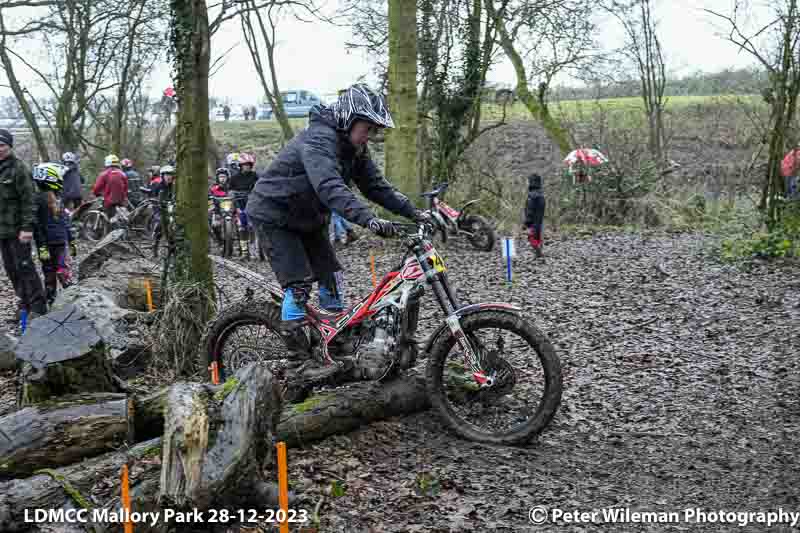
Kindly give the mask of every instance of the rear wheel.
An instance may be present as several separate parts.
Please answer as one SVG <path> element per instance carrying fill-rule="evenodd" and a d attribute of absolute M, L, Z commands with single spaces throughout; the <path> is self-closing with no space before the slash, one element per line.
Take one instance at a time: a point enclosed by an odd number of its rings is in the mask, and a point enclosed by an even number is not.
<path fill-rule="evenodd" d="M 231 306 L 222 311 L 209 326 L 204 341 L 201 345 L 203 351 L 200 355 L 201 367 L 208 367 L 211 363 L 216 362 L 222 381 L 241 368 L 251 363 L 268 364 L 273 373 L 280 372 L 280 368 L 286 364 L 286 347 L 278 331 L 280 326 L 281 310 L 276 303 L 269 301 L 246 300 Z"/>
<path fill-rule="evenodd" d="M 493 381 L 482 386 L 467 366 L 464 352 L 450 331 L 441 334 L 433 343 L 427 366 L 427 387 L 430 401 L 450 429 L 463 438 L 478 442 L 494 444 L 517 444 L 527 442 L 544 429 L 552 419 L 561 400 L 562 382 L 560 362 L 549 340 L 531 323 L 514 312 L 486 310 L 476 312 L 461 319 L 461 327 L 480 361 L 481 371 Z"/>
<path fill-rule="evenodd" d="M 475 248 L 481 251 L 492 251 L 496 238 L 494 230 L 487 220 L 483 217 L 479 215 L 470 215 L 465 218 L 461 224 L 462 228 L 470 233 L 468 239 Z"/>
<path fill-rule="evenodd" d="M 98 211 L 94 210 L 85 214 L 82 221 L 82 229 L 81 233 L 84 238 L 90 241 L 97 242 L 103 239 L 108 232 L 108 222 L 104 214 Z"/>

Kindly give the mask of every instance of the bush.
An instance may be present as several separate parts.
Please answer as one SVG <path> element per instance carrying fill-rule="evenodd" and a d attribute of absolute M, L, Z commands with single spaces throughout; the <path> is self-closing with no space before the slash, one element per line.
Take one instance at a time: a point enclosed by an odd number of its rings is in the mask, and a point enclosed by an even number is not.
<path fill-rule="evenodd" d="M 752 258 L 774 259 L 779 258 L 800 258 L 800 202 L 795 201 L 781 205 L 781 217 L 780 222 L 771 228 L 759 230 L 749 235 L 743 233 L 724 241 L 722 247 L 722 257 L 727 260 L 736 260 Z"/>

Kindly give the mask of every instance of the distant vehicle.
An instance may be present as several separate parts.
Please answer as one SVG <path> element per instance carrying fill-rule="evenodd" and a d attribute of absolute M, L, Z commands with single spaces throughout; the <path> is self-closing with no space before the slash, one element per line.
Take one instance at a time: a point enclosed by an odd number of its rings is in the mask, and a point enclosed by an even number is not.
<path fill-rule="evenodd" d="M 320 98 L 309 91 L 301 90 L 286 91 L 281 93 L 283 105 L 288 117 L 293 118 L 307 117 L 312 106 L 322 103 Z M 274 113 L 270 106 L 267 112 L 267 119 L 272 119 Z"/>

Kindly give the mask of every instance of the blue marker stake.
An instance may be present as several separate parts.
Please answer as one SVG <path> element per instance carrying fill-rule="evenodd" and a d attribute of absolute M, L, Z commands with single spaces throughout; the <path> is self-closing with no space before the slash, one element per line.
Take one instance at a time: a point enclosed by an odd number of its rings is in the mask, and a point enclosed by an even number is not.
<path fill-rule="evenodd" d="M 513 278 L 512 259 L 515 254 L 514 244 L 512 238 L 503 238 L 503 247 L 502 249 L 504 258 L 506 259 L 507 277 L 507 282 L 512 284 Z"/>
<path fill-rule="evenodd" d="M 24 334 L 26 330 L 27 327 L 28 311 L 24 309 L 20 311 L 20 323 L 22 334 Z"/>

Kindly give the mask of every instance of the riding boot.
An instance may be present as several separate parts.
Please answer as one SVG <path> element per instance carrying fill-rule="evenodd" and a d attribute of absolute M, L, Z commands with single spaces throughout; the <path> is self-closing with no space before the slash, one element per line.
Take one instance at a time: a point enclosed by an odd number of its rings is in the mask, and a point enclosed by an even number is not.
<path fill-rule="evenodd" d="M 339 370 L 339 366 L 334 364 L 325 364 L 312 354 L 312 344 L 305 331 L 305 319 L 282 321 L 280 333 L 288 351 L 287 356 L 289 360 L 288 366 L 302 382 L 319 382 L 332 376 Z M 322 339 L 317 339 L 319 343 Z"/>

